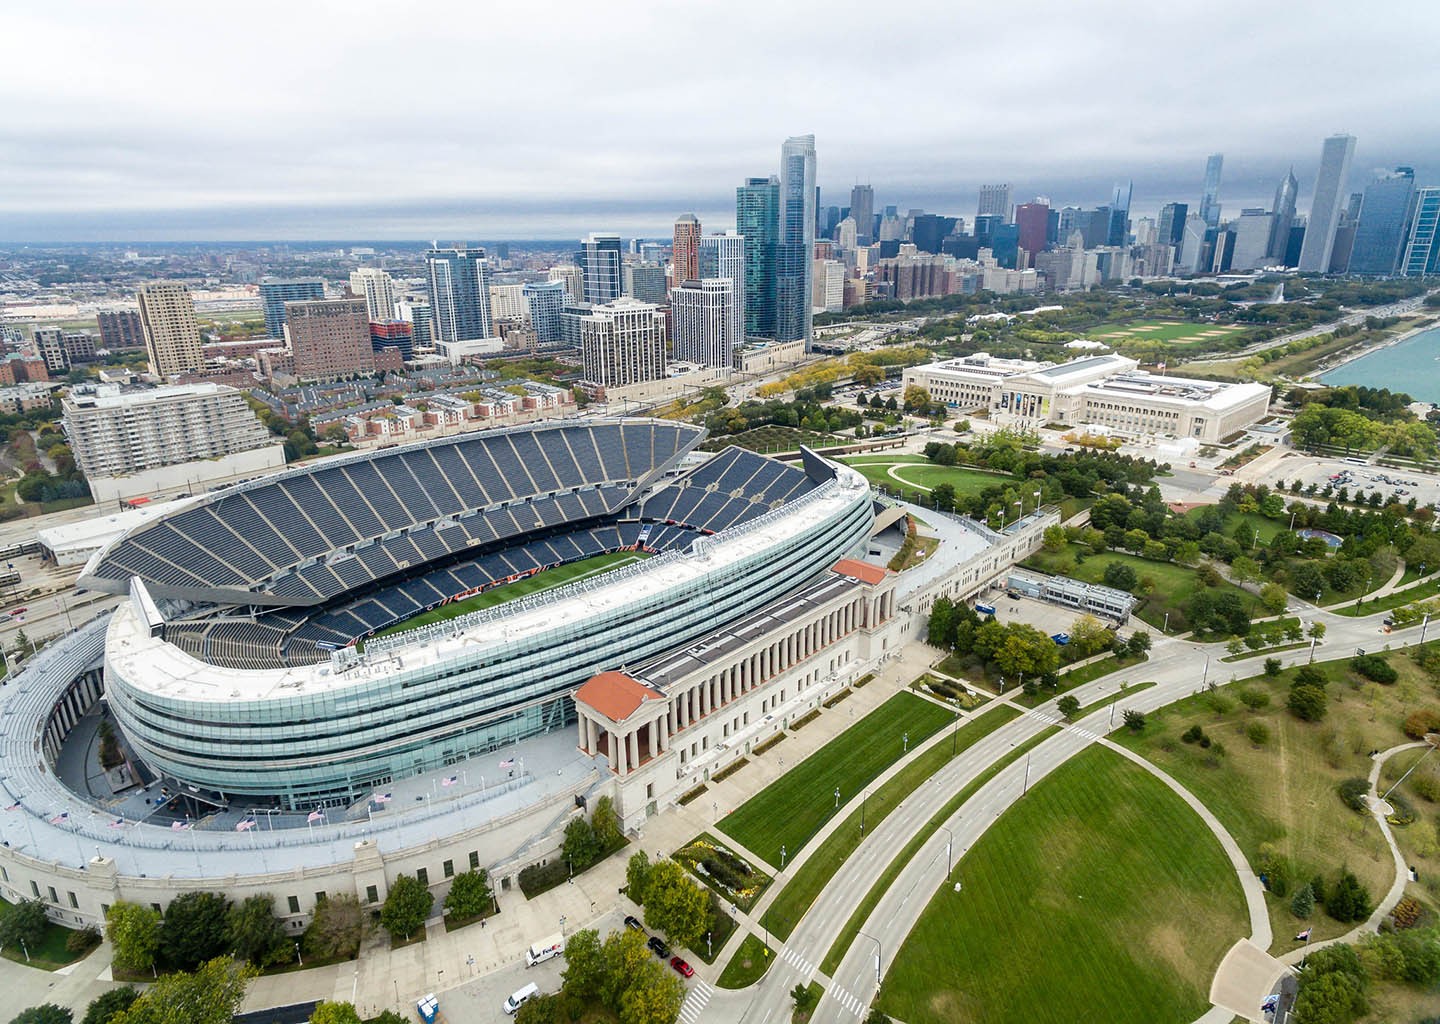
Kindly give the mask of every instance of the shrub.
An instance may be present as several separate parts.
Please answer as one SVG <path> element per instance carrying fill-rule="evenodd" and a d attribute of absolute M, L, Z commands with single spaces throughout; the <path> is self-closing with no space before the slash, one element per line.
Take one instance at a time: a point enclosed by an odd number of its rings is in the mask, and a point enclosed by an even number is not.
<path fill-rule="evenodd" d="M 1327 711 L 1328 699 L 1322 687 L 1298 683 L 1291 688 L 1287 701 L 1287 708 L 1298 718 L 1304 721 L 1315 722 L 1323 720 Z"/>
<path fill-rule="evenodd" d="M 1430 709 L 1422 709 L 1413 712 L 1405 718 L 1403 725 L 1403 730 L 1408 737 L 1418 740 L 1423 738 L 1427 733 L 1440 731 L 1440 713 Z"/>
<path fill-rule="evenodd" d="M 1398 678 L 1398 673 L 1382 656 L 1370 654 L 1356 656 L 1350 660 L 1350 669 L 1361 675 L 1376 682 L 1387 685 L 1393 684 Z"/>
<path fill-rule="evenodd" d="M 1327 888 L 1324 881 L 1323 876 L 1316 874 L 1308 884 L 1314 895 L 1317 904 L 1321 904 L 1325 903 Z"/>
<path fill-rule="evenodd" d="M 1276 657 L 1267 657 L 1264 662 L 1264 674 L 1269 677 L 1274 677 L 1279 675 L 1282 670 L 1282 663 L 1280 659 Z"/>
<path fill-rule="evenodd" d="M 1353 811 L 1363 813 L 1366 809 L 1366 798 L 1370 791 L 1368 779 L 1353 777 L 1342 781 L 1337 788 L 1342 801 Z"/>
<path fill-rule="evenodd" d="M 1325 905 L 1327 914 L 1337 921 L 1345 923 L 1363 920 L 1368 916 L 1373 908 L 1373 900 L 1369 893 L 1352 872 L 1345 870 L 1333 890 L 1329 895 Z"/>
<path fill-rule="evenodd" d="M 1270 730 L 1264 722 L 1252 721 L 1246 727 L 1246 736 L 1255 747 L 1264 747 L 1270 739 Z"/>
<path fill-rule="evenodd" d="M 1440 777 L 1429 771 L 1425 771 L 1412 776 L 1410 783 L 1411 788 L 1416 795 L 1429 802 L 1435 802 L 1440 799 Z"/>
<path fill-rule="evenodd" d="M 1200 725 L 1196 724 L 1181 734 L 1181 741 L 1185 743 L 1199 743 L 1206 739 L 1205 733 Z"/>
<path fill-rule="evenodd" d="M 1230 699 L 1218 692 L 1209 692 L 1200 699 L 1217 717 L 1226 715 L 1234 706 Z"/>
<path fill-rule="evenodd" d="M 1270 696 L 1263 691 L 1247 689 L 1239 691 L 1237 695 L 1240 702 L 1253 711 L 1257 711 L 1268 706 L 1270 702 Z"/>
<path fill-rule="evenodd" d="M 1418 816 L 1413 806 L 1397 793 L 1393 793 L 1386 799 L 1392 809 L 1386 820 L 1391 824 L 1400 827 L 1407 826 L 1415 822 Z"/>
<path fill-rule="evenodd" d="M 92 925 L 70 932 L 66 940 L 66 946 L 67 952 L 78 957 L 86 954 L 101 943 L 102 937 L 99 929 Z"/>
<path fill-rule="evenodd" d="M 1413 927 L 1418 923 L 1422 910 L 1420 903 L 1414 897 L 1404 896 L 1391 911 L 1391 918 L 1395 928 L 1401 930 Z"/>
<path fill-rule="evenodd" d="M 1146 720 L 1144 713 L 1133 709 L 1127 709 L 1123 714 L 1124 725 L 1133 732 L 1140 732 L 1145 728 Z"/>

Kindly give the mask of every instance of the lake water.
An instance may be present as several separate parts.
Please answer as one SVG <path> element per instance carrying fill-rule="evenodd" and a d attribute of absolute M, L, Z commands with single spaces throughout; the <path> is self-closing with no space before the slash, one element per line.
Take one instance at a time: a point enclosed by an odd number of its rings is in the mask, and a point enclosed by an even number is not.
<path fill-rule="evenodd" d="M 1326 385 L 1360 385 L 1408 393 L 1414 400 L 1440 403 L 1440 328 L 1431 328 L 1398 344 L 1376 350 L 1321 375 L 1319 380 Z"/>

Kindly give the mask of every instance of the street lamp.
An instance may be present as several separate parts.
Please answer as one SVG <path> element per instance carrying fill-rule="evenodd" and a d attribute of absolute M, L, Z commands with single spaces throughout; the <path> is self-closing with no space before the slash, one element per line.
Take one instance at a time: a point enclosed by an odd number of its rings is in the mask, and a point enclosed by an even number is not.
<path fill-rule="evenodd" d="M 299 966 L 303 967 L 303 960 L 301 956 L 300 944 L 297 940 L 294 944 L 297 956 L 297 961 Z"/>
<path fill-rule="evenodd" d="M 939 827 L 946 831 L 948 836 L 947 841 L 946 853 L 947 857 L 947 869 L 946 876 L 948 880 L 952 870 L 953 831 L 948 827 L 941 824 Z"/>
<path fill-rule="evenodd" d="M 955 757 L 958 739 L 959 711 L 958 703 L 954 709 L 954 715 L 952 733 L 952 744 L 951 757 Z"/>
<path fill-rule="evenodd" d="M 903 746 L 902 753 L 908 753 L 908 731 L 903 734 Z"/>
<path fill-rule="evenodd" d="M 870 940 L 876 943 L 877 949 L 875 957 L 875 975 L 877 990 L 881 985 L 881 961 L 883 954 L 883 947 L 878 939 L 860 930 L 857 934 Z"/>
<path fill-rule="evenodd" d="M 838 809 L 838 804 L 840 796 L 840 790 L 838 786 L 834 790 L 835 809 Z"/>
<path fill-rule="evenodd" d="M 782 843 L 781 860 L 781 870 L 785 869 L 784 868 L 787 854 L 787 850 L 786 846 Z"/>

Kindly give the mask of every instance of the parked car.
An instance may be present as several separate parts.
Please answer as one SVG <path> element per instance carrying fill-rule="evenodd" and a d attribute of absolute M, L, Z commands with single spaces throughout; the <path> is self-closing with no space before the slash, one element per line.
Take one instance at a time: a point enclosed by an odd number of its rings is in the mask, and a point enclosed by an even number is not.
<path fill-rule="evenodd" d="M 659 936 L 653 936 L 649 939 L 647 944 L 649 948 L 655 955 L 663 960 L 669 959 L 671 955 L 671 950 Z"/>
<path fill-rule="evenodd" d="M 682 958 L 678 956 L 674 956 L 670 960 L 671 967 L 684 978 L 691 978 L 694 974 L 693 968 Z"/>
<path fill-rule="evenodd" d="M 624 919 L 624 924 L 626 928 L 640 931 L 644 931 L 641 922 L 633 916 L 627 915 Z"/>

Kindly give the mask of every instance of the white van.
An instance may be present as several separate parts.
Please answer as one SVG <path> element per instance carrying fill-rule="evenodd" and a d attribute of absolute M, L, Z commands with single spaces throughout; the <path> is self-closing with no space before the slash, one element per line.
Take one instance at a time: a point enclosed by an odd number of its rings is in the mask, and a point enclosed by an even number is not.
<path fill-rule="evenodd" d="M 564 949 L 564 941 L 561 934 L 557 933 L 535 943 L 527 948 L 525 956 L 527 968 L 531 967 L 557 956 L 563 955 Z"/>
<path fill-rule="evenodd" d="M 510 995 L 504 1002 L 502 1007 L 505 1013 L 512 1016 L 516 1014 L 521 1006 L 539 994 L 538 986 L 534 983 L 530 983 Z"/>

